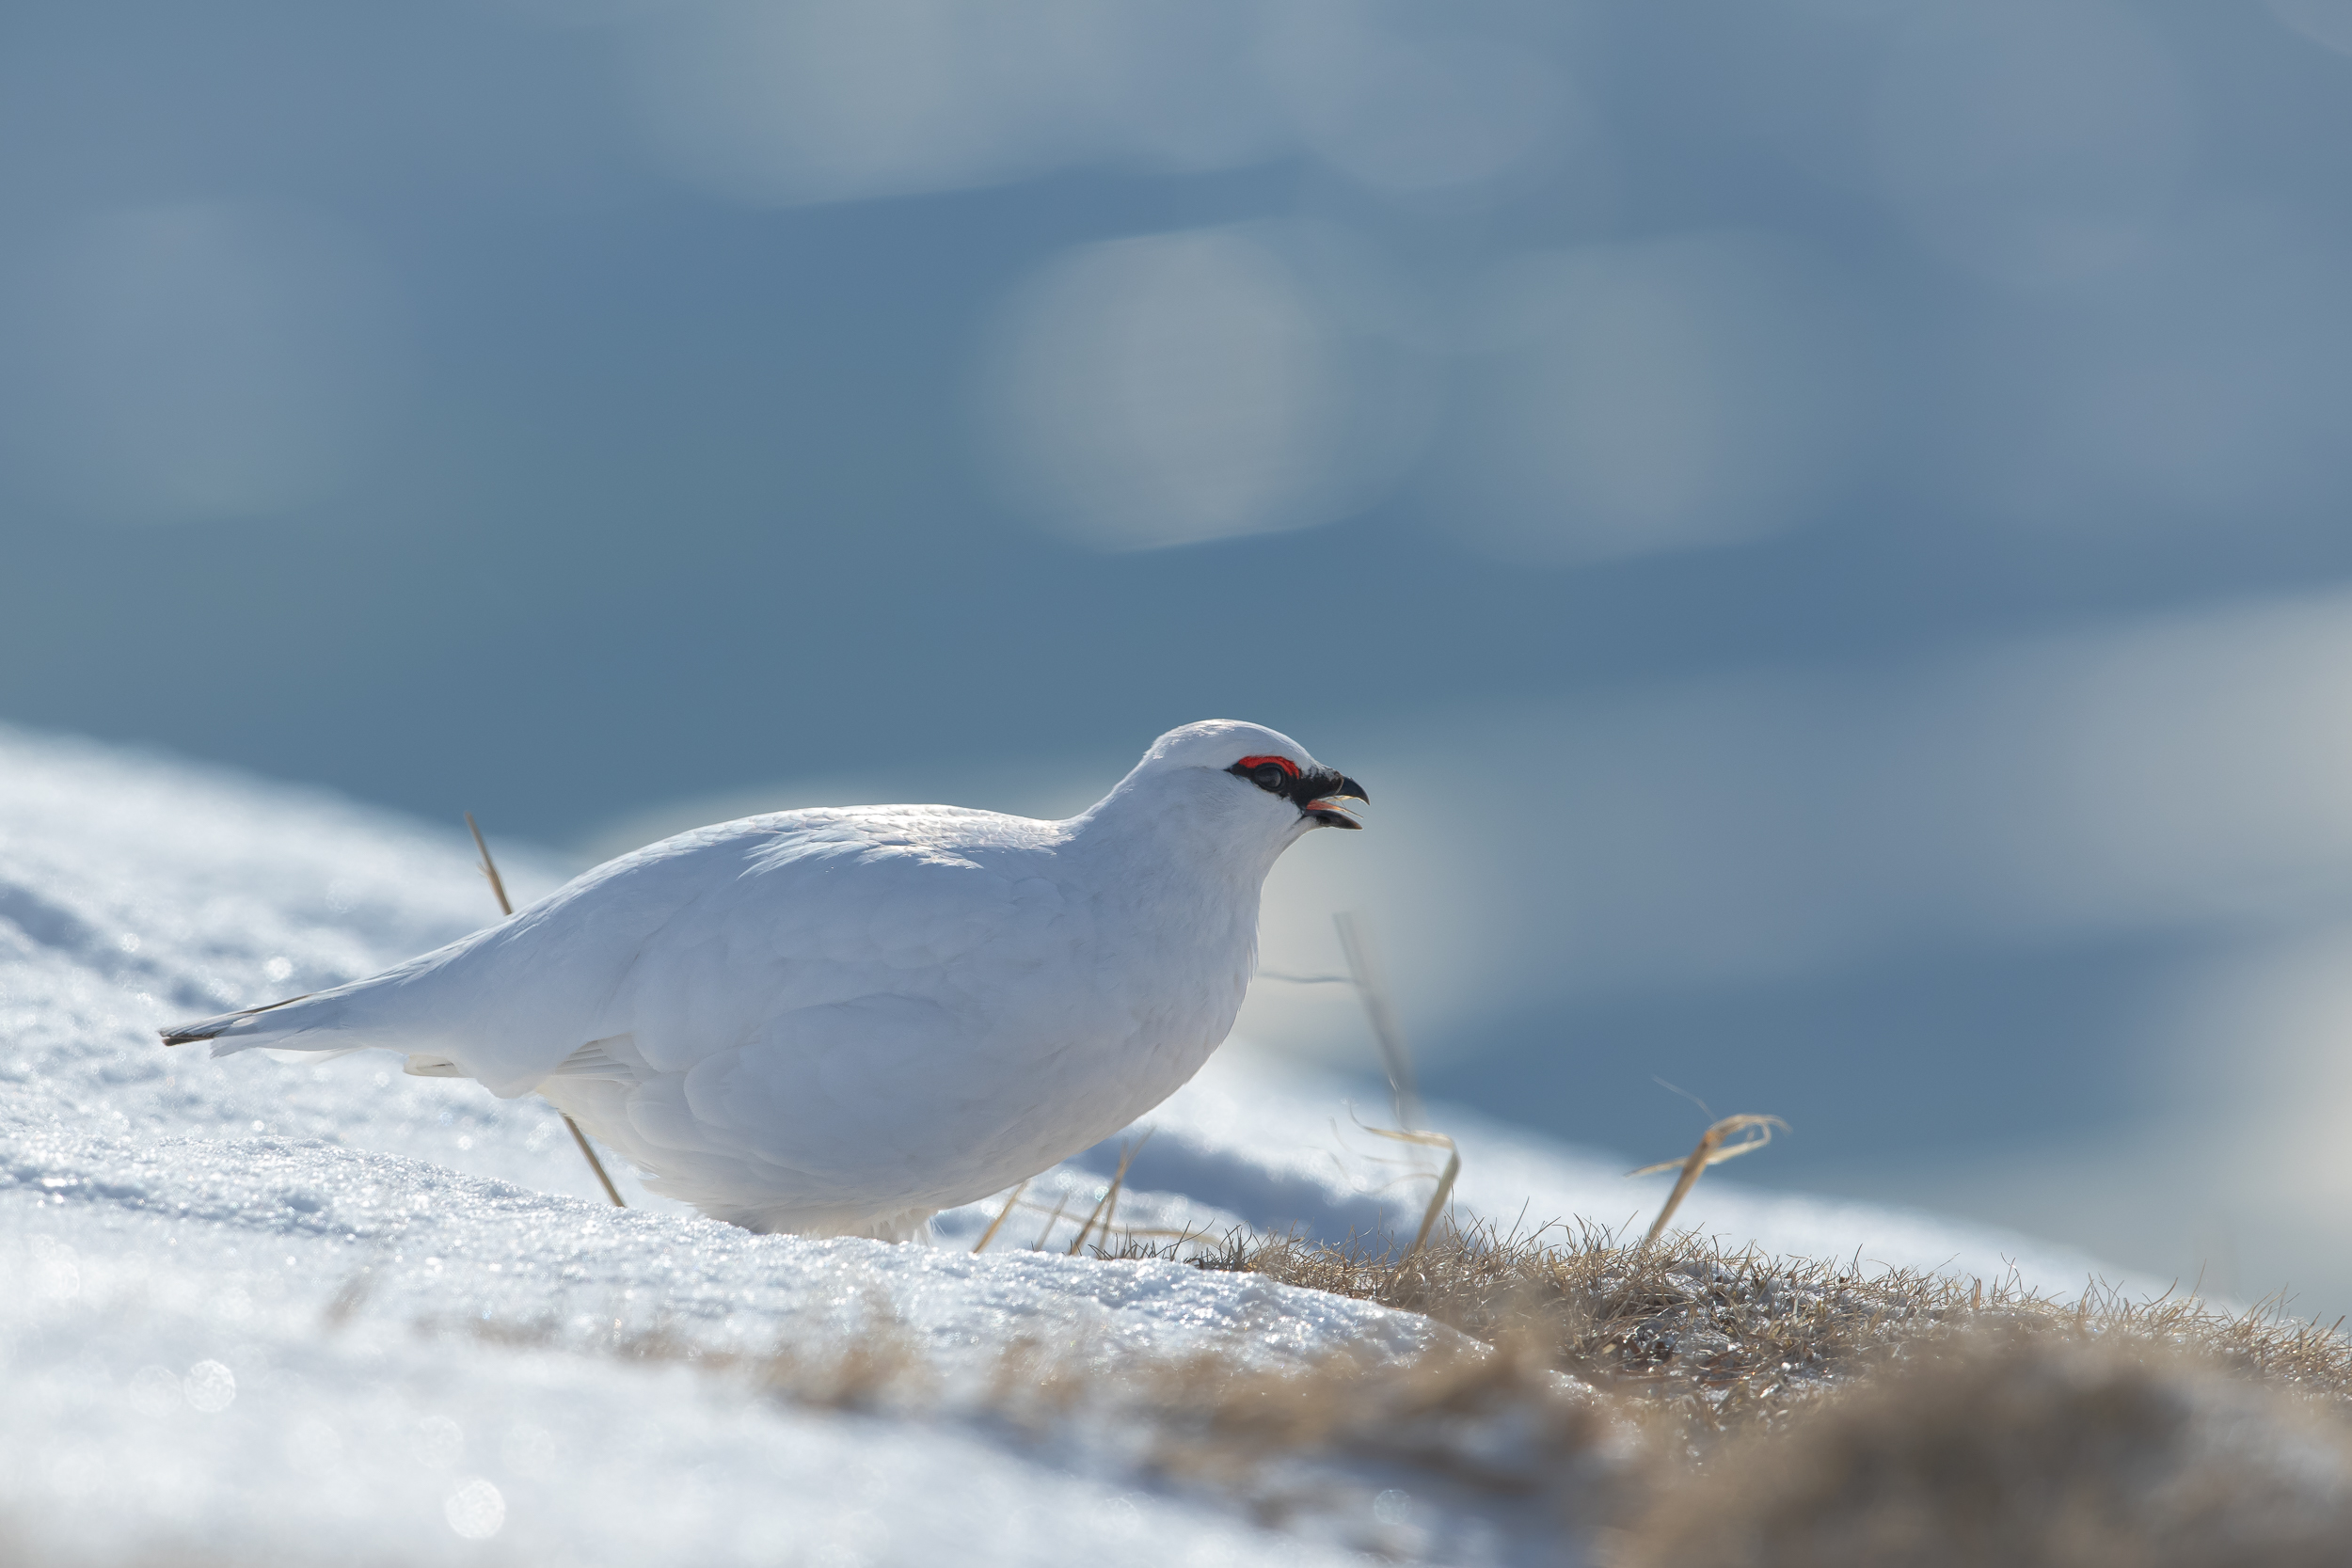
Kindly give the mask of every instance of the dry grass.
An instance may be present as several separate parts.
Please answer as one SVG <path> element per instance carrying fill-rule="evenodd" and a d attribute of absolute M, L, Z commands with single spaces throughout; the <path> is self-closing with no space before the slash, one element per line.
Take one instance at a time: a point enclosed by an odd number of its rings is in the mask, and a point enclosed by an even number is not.
<path fill-rule="evenodd" d="M 2071 1301 L 1996 1282 L 1721 1252 L 1688 1233 L 1649 1247 L 1590 1230 L 1518 1238 L 1453 1230 L 1416 1253 L 1239 1237 L 1195 1261 L 1422 1312 L 1493 1347 L 1486 1357 L 1440 1347 L 1406 1365 L 1333 1360 L 1254 1390 L 1248 1378 L 1200 1376 L 1175 1427 L 1198 1468 L 1244 1496 L 1281 1452 L 1381 1464 L 1471 1498 L 1471 1512 L 1517 1506 L 1520 1524 L 1622 1568 L 2219 1568 L 2243 1563 L 2301 1568 L 2352 1559 L 2352 1349 L 2335 1329 L 2291 1319 L 2274 1306 L 2233 1313 L 2182 1295 L 2149 1302 L 2096 1288 Z"/>
<path fill-rule="evenodd" d="M 1916 1344 L 1899 1363 L 1807 1414 L 1784 1433 L 1748 1433 L 1703 1467 L 1685 1468 L 1658 1489 L 1633 1528 L 1604 1539 L 1603 1560 L 1630 1568 L 2320 1568 L 2352 1560 L 2352 1441 L 2340 1394 L 2315 1402 L 2227 1374 L 2217 1364 L 2130 1332 L 2090 1338 L 2009 1325 Z"/>
<path fill-rule="evenodd" d="M 1417 1253 L 1237 1236 L 1191 1261 L 1423 1313 L 1461 1331 L 1406 1359 L 1346 1351 L 1273 1370 L 1229 1350 L 1163 1359 L 1096 1345 L 1009 1343 L 985 1376 L 944 1379 L 880 1299 L 855 1332 L 757 1354 L 707 1349 L 662 1329 L 580 1339 L 552 1323 L 502 1323 L 471 1315 L 420 1326 L 423 1331 L 698 1367 L 798 1407 L 976 1421 L 1079 1464 L 1121 1467 L 1148 1483 L 1213 1497 L 1270 1527 L 1292 1528 L 1392 1559 L 1451 1560 L 1465 1530 L 1629 1568 L 1949 1568 L 1983 1563 L 2074 1568 L 2333 1563 L 2352 1532 L 2352 1349 L 2336 1333 L 2269 1311 L 2225 1313 L 2189 1297 L 2143 1302 L 2095 1291 L 2075 1303 L 1994 1283 L 1717 1251 L 1687 1233 L 1648 1247 L 1593 1230 L 1513 1237 L 1448 1228 Z M 1378 1522 L 1375 1495 L 1413 1497 L 1423 1524 L 1402 1531 Z"/>
<path fill-rule="evenodd" d="M 1494 1344 L 1444 1336 L 1411 1359 L 1341 1353 L 1303 1367 L 1268 1371 L 1215 1353 L 1160 1361 L 1025 1342 L 1005 1347 L 990 1379 L 948 1387 L 879 1302 L 861 1331 L 765 1354 L 714 1351 L 660 1329 L 580 1340 L 550 1321 L 501 1324 L 471 1315 L 417 1326 L 508 1347 L 590 1350 L 648 1364 L 697 1366 L 799 1408 L 977 1420 L 1062 1464 L 1213 1500 L 1260 1523 L 1391 1560 L 1591 1562 L 1615 1568 L 2315 1568 L 2352 1559 L 2352 1422 L 2346 1422 L 2342 1351 L 2276 1323 L 2106 1304 L 2078 1316 L 2068 1305 L 1993 1293 L 1973 1306 L 1953 1290 L 1938 1318 L 1899 1318 L 1881 1354 L 1851 1336 L 1825 1361 L 1815 1396 L 1696 1447 L 1682 1442 L 1654 1379 L 1596 1391 L 1555 1370 L 1556 1342 L 1526 1332 L 1558 1321 L 1515 1308 L 1487 1315 Z M 1431 1248 L 1414 1289 L 1441 1291 L 1454 1247 Z M 208 1560 L 200 1551 L 90 1560 L 86 1568 Z M 1409 1497 L 1413 1519 L 1383 1518 L 1380 1501 Z M 1823 1288 L 1857 1289 L 1834 1270 L 1816 1270 Z M 68 1559 L 37 1551 L 19 1560 L 67 1567 Z"/>
<path fill-rule="evenodd" d="M 1232 1354 L 1208 1352 L 1160 1361 L 1102 1358 L 1029 1344 L 1012 1347 L 1001 1358 L 982 1408 L 1039 1441 L 1076 1431 L 1081 1446 L 1098 1453 L 1124 1446 L 1136 1467 L 1165 1483 L 1240 1498 L 1262 1520 L 1297 1512 L 1351 1468 L 1456 1489 L 1482 1500 L 1544 1497 L 1569 1484 L 1585 1493 L 1597 1478 L 1629 1475 L 1645 1450 L 1637 1433 L 1618 1423 L 1593 1391 L 1550 1372 L 1537 1356 L 1497 1353 L 1455 1339 L 1402 1360 L 1342 1351 L 1297 1368 L 1254 1368 Z"/>
<path fill-rule="evenodd" d="M 1204 1269 L 1239 1271 L 1423 1314 L 1487 1342 L 1537 1346 L 1549 1365 L 1678 1424 L 1692 1442 L 1779 1424 L 1840 1383 L 1860 1379 L 1931 1342 L 1972 1328 L 2144 1344 L 2203 1358 L 2228 1373 L 2307 1395 L 2352 1402 L 2352 1345 L 2333 1329 L 2292 1319 L 2272 1305 L 2235 1314 L 2183 1294 L 2147 1302 L 2092 1286 L 2079 1301 L 2063 1301 L 2007 1280 L 1988 1281 L 1723 1251 L 1689 1232 L 1632 1246 L 1603 1231 L 1549 1228 L 1521 1238 L 1477 1227 L 1449 1229 L 1412 1255 L 1366 1245 L 1322 1246 L 1289 1238 L 1234 1236 L 1192 1261 Z"/>

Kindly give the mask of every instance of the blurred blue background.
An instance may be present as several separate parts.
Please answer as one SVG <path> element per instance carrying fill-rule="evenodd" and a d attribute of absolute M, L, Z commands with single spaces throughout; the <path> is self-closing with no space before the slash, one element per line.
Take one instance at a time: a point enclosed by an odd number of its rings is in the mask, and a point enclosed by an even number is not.
<path fill-rule="evenodd" d="M 1147 0 L 517 0 L 395 6 L 17 2 L 0 20 L 0 716 L 215 759 L 593 856 L 712 815 L 857 794 L 1061 811 L 1098 795 L 1161 729 L 1211 715 L 1274 723 L 1373 786 L 1376 832 L 1311 839 L 1270 892 L 1268 967 L 1334 969 L 1333 910 L 1368 912 L 1436 1094 L 1647 1161 L 1687 1148 L 1709 1104 L 1795 1123 L 1747 1180 L 1916 1202 L 2025 1227 L 2219 1290 L 2352 1308 L 2352 1171 L 2341 1156 L 2352 967 L 2352 0 L 1780 0 L 1407 5 Z M 1341 989 L 1264 985 L 1242 1025 L 1257 1044 L 1359 1067 L 1370 1047 Z"/>

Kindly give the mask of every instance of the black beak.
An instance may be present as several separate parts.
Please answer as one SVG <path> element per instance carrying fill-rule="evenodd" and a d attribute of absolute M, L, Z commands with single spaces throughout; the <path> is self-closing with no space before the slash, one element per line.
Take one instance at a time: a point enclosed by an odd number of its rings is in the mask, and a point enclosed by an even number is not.
<path fill-rule="evenodd" d="M 1301 778 L 1298 788 L 1302 813 L 1327 826 L 1348 829 L 1361 829 L 1362 823 L 1330 802 L 1347 799 L 1369 804 L 1368 792 L 1353 779 L 1327 769 Z"/>

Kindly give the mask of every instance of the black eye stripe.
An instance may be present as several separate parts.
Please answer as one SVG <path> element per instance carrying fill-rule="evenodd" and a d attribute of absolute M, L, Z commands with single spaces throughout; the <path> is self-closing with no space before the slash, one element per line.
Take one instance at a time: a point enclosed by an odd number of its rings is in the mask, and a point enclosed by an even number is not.
<path fill-rule="evenodd" d="M 1300 773 L 1273 759 L 1249 758 L 1232 766 L 1225 770 L 1269 793 L 1303 805 L 1338 786 L 1343 781 L 1341 775 L 1327 768 Z"/>

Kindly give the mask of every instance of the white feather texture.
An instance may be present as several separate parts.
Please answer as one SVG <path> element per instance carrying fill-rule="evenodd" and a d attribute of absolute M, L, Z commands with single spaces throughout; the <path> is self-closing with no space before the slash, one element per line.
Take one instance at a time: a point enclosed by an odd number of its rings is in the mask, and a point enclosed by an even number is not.
<path fill-rule="evenodd" d="M 392 1050 L 409 1054 L 412 1070 L 474 1078 L 503 1098 L 537 1091 L 642 1168 L 653 1189 L 752 1229 L 912 1238 L 932 1212 L 996 1192 L 1115 1132 L 1189 1080 L 1229 1032 L 1252 972 L 1261 884 L 1283 848 L 1336 815 L 1316 795 L 1362 793 L 1275 730 L 1218 720 L 1170 731 L 1101 802 L 1072 819 L 1050 822 L 948 806 L 875 806 L 772 813 L 690 832 L 605 863 L 510 919 L 371 978 L 271 1007 L 176 1026 L 167 1040 L 212 1039 L 214 1052 Z M 1303 783 L 1275 789 L 1232 770 L 1244 758 L 1281 758 Z"/>

